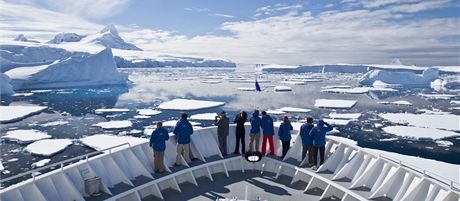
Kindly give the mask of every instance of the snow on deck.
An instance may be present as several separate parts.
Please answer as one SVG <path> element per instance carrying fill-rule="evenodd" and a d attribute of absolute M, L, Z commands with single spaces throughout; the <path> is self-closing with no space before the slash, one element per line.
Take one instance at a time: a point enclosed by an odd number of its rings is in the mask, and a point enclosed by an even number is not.
<path fill-rule="evenodd" d="M 387 133 L 404 137 L 418 138 L 428 139 L 426 138 L 433 139 L 440 139 L 453 136 L 460 136 L 460 134 L 457 133 L 452 131 L 441 130 L 433 128 L 422 128 L 418 127 L 400 126 L 388 126 L 390 127 L 386 127 L 382 128 L 383 131 Z"/>
<path fill-rule="evenodd" d="M 93 126 L 97 126 L 101 127 L 105 129 L 113 129 L 128 128 L 132 126 L 132 122 L 128 120 L 123 120 L 121 121 L 115 121 L 101 122 L 93 125 Z"/>
<path fill-rule="evenodd" d="M 190 119 L 197 120 L 215 120 L 215 117 L 218 115 L 215 113 L 202 113 L 200 114 L 191 115 L 190 118 Z"/>
<path fill-rule="evenodd" d="M 63 150 L 72 144 L 72 140 L 68 139 L 45 139 L 43 140 L 37 141 L 29 145 L 25 148 L 25 152 L 26 151 L 33 154 L 47 157 L 51 156 Z"/>
<path fill-rule="evenodd" d="M 162 103 L 158 106 L 159 109 L 168 110 L 177 110 L 188 111 L 195 110 L 204 109 L 222 106 L 226 104 L 223 102 L 206 101 L 202 100 L 184 99 L 175 99 L 170 101 Z"/>
<path fill-rule="evenodd" d="M 148 142 L 148 139 L 143 138 L 139 138 L 128 136 L 118 136 L 107 134 L 96 134 L 98 135 L 94 135 L 82 138 L 80 140 L 83 144 L 92 148 L 96 150 L 101 150 L 109 148 L 118 145 L 125 144 L 123 143 L 128 143 L 132 146 L 143 143 Z M 125 148 L 123 145 L 121 148 Z"/>
<path fill-rule="evenodd" d="M 317 99 L 315 102 L 315 107 L 330 108 L 345 109 L 349 109 L 353 107 L 357 102 L 356 100 L 351 100 L 333 99 Z"/>
<path fill-rule="evenodd" d="M 380 117 L 397 124 L 407 124 L 412 126 L 430 128 L 446 129 L 447 130 L 460 131 L 460 116 L 451 114 L 421 114 L 399 113 L 382 113 L 378 115 L 381 116 Z"/>
<path fill-rule="evenodd" d="M 6 140 L 18 142 L 20 144 L 25 144 L 30 143 L 34 141 L 51 138 L 53 136 L 48 135 L 46 132 L 38 131 L 40 130 L 35 130 L 31 129 L 33 130 L 15 130 L 6 132 L 6 135 L 2 136 L 1 138 Z"/>
<path fill-rule="evenodd" d="M 157 110 L 149 109 L 137 109 L 137 111 L 139 115 L 148 116 L 152 116 L 156 115 L 161 114 L 161 111 Z"/>
<path fill-rule="evenodd" d="M 25 118 L 31 115 L 40 113 L 41 112 L 46 109 L 47 109 L 47 107 L 41 106 L 30 105 L 28 106 L 0 106 L 0 123 L 6 123 L 20 120 Z"/>

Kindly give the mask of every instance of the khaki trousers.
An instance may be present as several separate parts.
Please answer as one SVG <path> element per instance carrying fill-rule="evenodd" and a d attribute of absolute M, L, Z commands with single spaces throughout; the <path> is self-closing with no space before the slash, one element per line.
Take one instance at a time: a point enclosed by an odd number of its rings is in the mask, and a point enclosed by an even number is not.
<path fill-rule="evenodd" d="M 164 160 L 164 151 L 155 151 L 154 149 L 154 171 L 158 171 L 161 172 L 165 171 Z"/>
<path fill-rule="evenodd" d="M 182 155 L 186 161 L 187 163 L 191 163 L 190 154 L 190 148 L 189 144 L 177 144 L 177 148 L 176 163 L 177 165 L 181 164 L 180 156 Z"/>
<path fill-rule="evenodd" d="M 260 132 L 256 132 L 258 133 L 252 133 L 248 136 L 250 136 L 250 140 L 249 147 L 250 152 L 259 151 L 260 136 Z M 255 140 L 255 149 L 253 148 L 254 142 Z"/>

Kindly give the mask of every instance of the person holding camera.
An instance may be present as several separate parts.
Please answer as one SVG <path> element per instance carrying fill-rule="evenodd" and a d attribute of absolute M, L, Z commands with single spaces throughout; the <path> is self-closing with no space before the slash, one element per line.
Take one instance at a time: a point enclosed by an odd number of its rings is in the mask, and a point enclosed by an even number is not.
<path fill-rule="evenodd" d="M 226 156 L 227 154 L 227 137 L 229 134 L 229 119 L 226 115 L 226 111 L 222 111 L 219 115 L 215 116 L 215 118 L 214 125 L 217 126 L 217 132 L 218 138 L 219 148 L 223 156 Z"/>

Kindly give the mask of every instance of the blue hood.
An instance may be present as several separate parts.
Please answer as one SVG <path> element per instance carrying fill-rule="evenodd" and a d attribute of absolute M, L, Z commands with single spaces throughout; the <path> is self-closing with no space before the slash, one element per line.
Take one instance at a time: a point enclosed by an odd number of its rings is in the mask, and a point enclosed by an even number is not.
<path fill-rule="evenodd" d="M 323 119 L 320 119 L 317 124 L 317 127 L 321 127 L 320 128 L 324 126 L 324 122 Z"/>
<path fill-rule="evenodd" d="M 254 118 L 259 117 L 259 112 L 257 111 L 252 114 L 252 115 Z"/>

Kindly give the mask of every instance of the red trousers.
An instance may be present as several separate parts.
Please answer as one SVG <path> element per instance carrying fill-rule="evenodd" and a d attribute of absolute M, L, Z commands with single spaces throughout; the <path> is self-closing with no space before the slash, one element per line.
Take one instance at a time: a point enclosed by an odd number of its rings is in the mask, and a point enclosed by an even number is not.
<path fill-rule="evenodd" d="M 266 144 L 268 138 L 270 149 L 270 155 L 274 155 L 275 154 L 274 151 L 273 136 L 269 136 L 263 135 L 262 148 L 262 155 L 264 156 L 266 152 Z"/>

